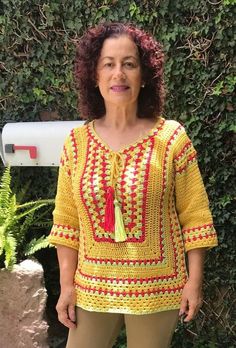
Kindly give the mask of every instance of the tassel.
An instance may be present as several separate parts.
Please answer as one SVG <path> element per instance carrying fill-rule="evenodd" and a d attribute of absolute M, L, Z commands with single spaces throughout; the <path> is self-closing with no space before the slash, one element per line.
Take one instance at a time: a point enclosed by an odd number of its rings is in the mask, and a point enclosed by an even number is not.
<path fill-rule="evenodd" d="M 124 225 L 123 220 L 122 213 L 117 200 L 115 198 L 114 202 L 115 206 L 115 242 L 122 242 L 128 239 L 126 234 Z"/>
<path fill-rule="evenodd" d="M 107 190 L 106 201 L 105 211 L 105 215 L 104 230 L 108 232 L 114 232 L 115 230 L 115 218 L 114 199 L 114 188 L 110 186 L 109 186 Z"/>

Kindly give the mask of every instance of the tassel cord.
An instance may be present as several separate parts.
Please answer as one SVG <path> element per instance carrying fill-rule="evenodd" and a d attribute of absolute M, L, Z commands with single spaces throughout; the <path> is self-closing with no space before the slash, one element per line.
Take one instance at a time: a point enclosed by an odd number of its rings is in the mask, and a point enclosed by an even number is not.
<path fill-rule="evenodd" d="M 122 155 L 114 152 L 110 154 L 111 156 L 111 168 L 110 185 L 107 190 L 106 200 L 105 213 L 105 218 L 104 229 L 109 232 L 115 232 L 115 242 L 124 242 L 127 238 L 124 225 L 122 213 L 117 197 L 115 186 L 120 172 L 124 165 L 124 161 Z"/>

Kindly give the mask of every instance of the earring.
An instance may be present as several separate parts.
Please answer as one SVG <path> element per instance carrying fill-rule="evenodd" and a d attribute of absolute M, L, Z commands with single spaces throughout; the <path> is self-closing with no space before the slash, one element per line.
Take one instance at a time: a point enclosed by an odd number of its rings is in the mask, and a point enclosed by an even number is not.
<path fill-rule="evenodd" d="M 143 84 L 142 83 L 141 88 L 144 88 L 145 86 L 145 84 Z"/>

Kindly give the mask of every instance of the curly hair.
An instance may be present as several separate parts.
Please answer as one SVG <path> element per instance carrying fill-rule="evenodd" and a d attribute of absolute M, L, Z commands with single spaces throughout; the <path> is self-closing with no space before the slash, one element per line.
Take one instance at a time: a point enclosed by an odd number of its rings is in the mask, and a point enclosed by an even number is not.
<path fill-rule="evenodd" d="M 162 112 L 164 100 L 164 93 L 163 70 L 164 56 L 161 44 L 154 39 L 150 34 L 130 24 L 118 23 L 102 23 L 95 27 L 88 29 L 76 44 L 76 53 L 74 65 L 74 76 L 76 89 L 78 90 L 78 108 L 81 118 L 90 120 L 100 118 L 106 113 L 104 100 L 100 93 L 99 88 L 96 87 L 96 70 L 99 57 L 104 41 L 108 38 L 126 35 L 130 37 L 137 46 L 140 58 L 142 75 L 145 86 L 139 90 L 137 116 L 141 118 L 158 118 Z"/>

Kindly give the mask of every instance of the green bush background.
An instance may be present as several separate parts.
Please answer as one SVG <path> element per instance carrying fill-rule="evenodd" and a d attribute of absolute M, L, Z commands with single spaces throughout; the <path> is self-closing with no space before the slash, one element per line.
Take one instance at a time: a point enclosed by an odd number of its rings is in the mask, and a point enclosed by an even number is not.
<path fill-rule="evenodd" d="M 0 118 L 1 126 L 10 121 L 39 121 L 45 117 L 71 120 L 79 118 L 76 108 L 77 100 L 72 78 L 72 67 L 74 56 L 74 44 L 86 28 L 102 20 L 119 21 L 131 21 L 148 30 L 163 44 L 166 56 L 165 73 L 167 96 L 164 117 L 178 120 L 184 124 L 199 153 L 199 162 L 209 196 L 220 243 L 219 247 L 209 252 L 206 263 L 205 302 L 196 321 L 188 325 L 179 325 L 174 337 L 172 347 L 180 348 L 195 347 L 236 347 L 234 306 L 235 302 L 235 245 L 233 203 L 235 185 L 233 163 L 233 137 L 235 133 L 235 106 L 233 102 L 236 79 L 233 57 L 235 56 L 235 33 L 234 20 L 236 12 L 236 0 L 184 0 L 128 1 L 105 0 L 101 1 L 39 0 L 2 0 L 0 6 L 0 72 Z M 51 198 L 55 194 L 56 180 L 56 170 L 43 168 L 15 168 L 15 189 L 20 189 L 22 183 L 30 182 L 32 188 L 27 195 L 36 199 L 43 195 Z M 116 347 L 125 347 L 125 338 L 123 333 Z"/>

